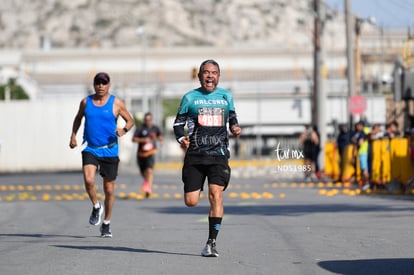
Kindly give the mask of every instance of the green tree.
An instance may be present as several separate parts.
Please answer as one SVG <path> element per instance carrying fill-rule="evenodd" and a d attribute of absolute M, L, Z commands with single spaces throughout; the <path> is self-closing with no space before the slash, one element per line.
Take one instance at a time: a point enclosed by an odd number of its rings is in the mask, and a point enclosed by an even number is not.
<path fill-rule="evenodd" d="M 164 118 L 170 116 L 174 116 L 178 113 L 177 112 L 180 102 L 181 98 L 174 98 L 170 99 L 164 99 L 162 103 L 163 105 L 164 114 Z"/>
<path fill-rule="evenodd" d="M 162 101 L 163 109 L 163 121 L 165 124 L 165 119 L 170 116 L 174 116 L 177 114 L 178 108 L 180 104 L 180 98 L 173 98 L 171 99 L 165 99 Z M 164 125 L 163 125 L 164 127 L 166 126 Z"/>
<path fill-rule="evenodd" d="M 21 86 L 16 84 L 14 79 L 11 79 L 7 85 L 0 85 L 0 100 L 5 100 L 6 94 L 6 87 L 9 86 L 10 88 L 10 99 L 13 100 L 18 100 L 29 99 L 29 97 L 22 87 Z"/>

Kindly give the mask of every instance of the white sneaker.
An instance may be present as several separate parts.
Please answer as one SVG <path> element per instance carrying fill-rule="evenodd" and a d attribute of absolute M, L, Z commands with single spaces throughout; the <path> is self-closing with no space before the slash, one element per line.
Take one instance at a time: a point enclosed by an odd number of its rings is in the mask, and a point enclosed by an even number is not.
<path fill-rule="evenodd" d="M 216 244 L 215 240 L 209 239 L 204 248 L 202 249 L 201 254 L 202 256 L 207 257 L 218 257 L 219 255 L 219 254 L 216 249 Z"/>

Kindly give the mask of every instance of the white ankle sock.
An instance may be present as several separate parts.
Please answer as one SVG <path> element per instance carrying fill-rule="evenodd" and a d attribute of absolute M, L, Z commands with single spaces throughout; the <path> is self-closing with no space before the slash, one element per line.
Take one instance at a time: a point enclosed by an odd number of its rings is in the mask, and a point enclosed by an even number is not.
<path fill-rule="evenodd" d="M 95 203 L 93 207 L 96 209 L 100 207 L 100 205 L 99 200 L 96 204 Z"/>
<path fill-rule="evenodd" d="M 108 220 L 104 220 L 103 223 L 107 225 L 108 224 L 110 224 L 110 220 L 106 221 Z"/>

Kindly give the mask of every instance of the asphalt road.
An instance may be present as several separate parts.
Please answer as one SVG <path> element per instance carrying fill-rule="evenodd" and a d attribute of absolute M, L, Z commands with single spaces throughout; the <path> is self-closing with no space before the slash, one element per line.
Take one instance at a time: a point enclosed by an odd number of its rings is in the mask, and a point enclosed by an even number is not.
<path fill-rule="evenodd" d="M 214 274 L 414 274 L 414 265 L 412 237 L 414 209 L 413 197 L 409 195 L 359 195 L 330 183 L 306 183 L 281 180 L 273 177 L 254 179 L 233 179 L 229 190 L 225 191 L 225 216 L 218 239 L 219 258 L 202 258 L 200 252 L 207 238 L 207 225 L 208 202 L 204 196 L 196 208 L 187 208 L 183 205 L 181 180 L 178 173 L 156 175 L 155 196 L 145 200 L 138 191 L 140 180 L 136 173 L 121 173 L 117 185 L 117 196 L 111 223 L 113 238 L 109 239 L 99 237 L 99 228 L 88 224 L 91 207 L 83 192 L 81 172 L 67 173 L 48 173 L 40 174 L 0 175 L 0 274 Z"/>

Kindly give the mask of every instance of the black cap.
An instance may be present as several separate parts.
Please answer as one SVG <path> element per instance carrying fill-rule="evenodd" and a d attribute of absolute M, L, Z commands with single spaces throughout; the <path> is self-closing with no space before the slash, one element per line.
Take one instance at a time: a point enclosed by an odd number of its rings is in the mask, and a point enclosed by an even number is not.
<path fill-rule="evenodd" d="M 96 74 L 94 78 L 94 84 L 100 84 L 98 83 L 108 84 L 110 82 L 110 78 L 108 74 L 104 72 L 100 72 Z"/>

